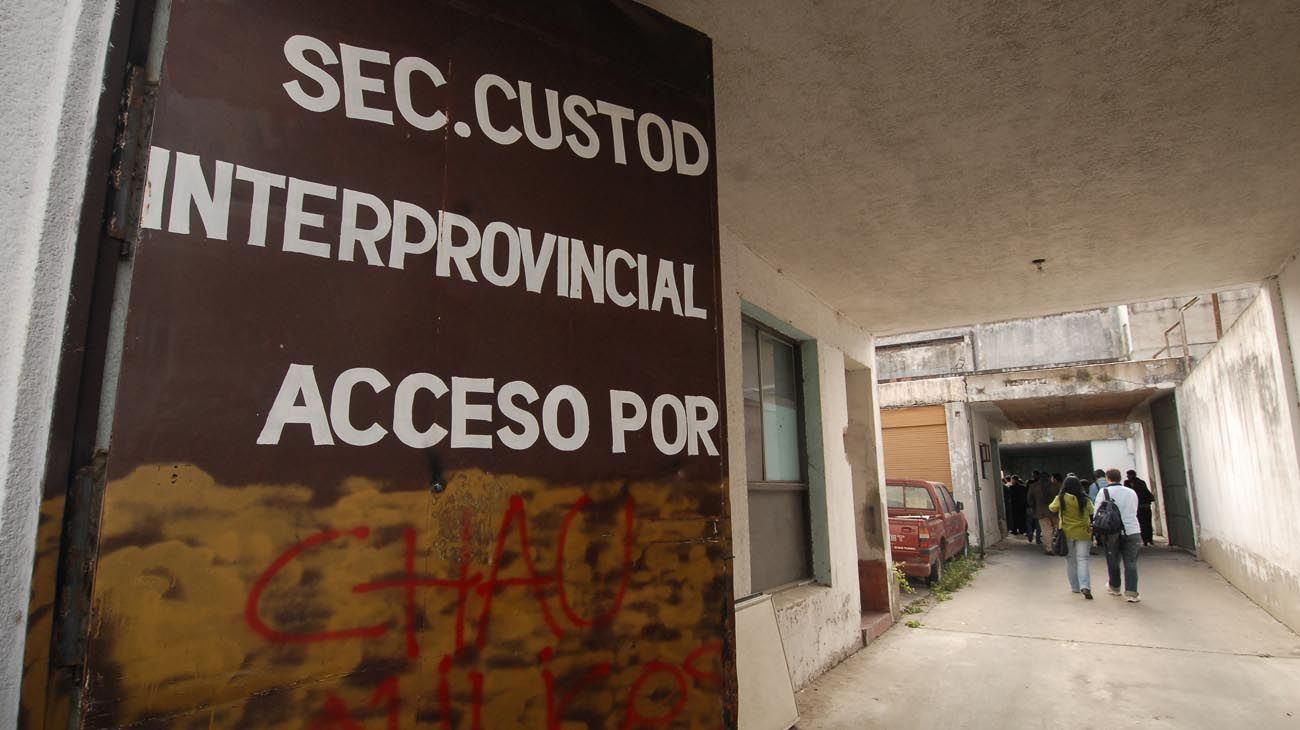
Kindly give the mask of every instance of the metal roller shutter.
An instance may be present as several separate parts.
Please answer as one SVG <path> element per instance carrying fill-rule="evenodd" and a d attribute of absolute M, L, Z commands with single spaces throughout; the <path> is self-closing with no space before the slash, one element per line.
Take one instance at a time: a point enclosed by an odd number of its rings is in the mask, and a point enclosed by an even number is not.
<path fill-rule="evenodd" d="M 952 486 L 952 481 L 945 410 L 944 406 L 925 406 L 913 408 L 883 410 L 882 418 L 883 453 L 887 478 L 933 480 Z"/>

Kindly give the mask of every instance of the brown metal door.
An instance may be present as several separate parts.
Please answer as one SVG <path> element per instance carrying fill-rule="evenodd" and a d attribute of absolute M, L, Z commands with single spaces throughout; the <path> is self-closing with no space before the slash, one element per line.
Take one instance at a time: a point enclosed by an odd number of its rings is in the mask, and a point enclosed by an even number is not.
<path fill-rule="evenodd" d="M 431 728 L 733 726 L 735 721 L 715 177 L 712 159 L 711 47 L 707 38 L 633 3 L 518 4 L 411 1 L 385 2 L 172 2 L 121 361 L 77 711 L 82 727 Z"/>

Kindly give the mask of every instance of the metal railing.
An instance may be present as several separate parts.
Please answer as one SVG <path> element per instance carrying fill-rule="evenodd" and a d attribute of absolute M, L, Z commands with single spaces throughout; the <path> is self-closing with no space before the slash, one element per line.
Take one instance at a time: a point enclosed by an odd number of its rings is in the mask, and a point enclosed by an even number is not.
<path fill-rule="evenodd" d="M 1170 342 L 1170 335 L 1176 330 L 1180 330 L 1182 355 L 1185 365 L 1189 364 L 1190 356 L 1190 345 L 1187 334 L 1186 319 L 1186 311 L 1199 301 L 1199 295 L 1191 299 L 1179 308 L 1179 320 L 1163 332 L 1165 347 L 1153 354 L 1152 359 L 1158 359 L 1167 352 L 1172 358 L 1174 344 Z M 1216 296 L 1216 316 L 1218 309 Z"/>

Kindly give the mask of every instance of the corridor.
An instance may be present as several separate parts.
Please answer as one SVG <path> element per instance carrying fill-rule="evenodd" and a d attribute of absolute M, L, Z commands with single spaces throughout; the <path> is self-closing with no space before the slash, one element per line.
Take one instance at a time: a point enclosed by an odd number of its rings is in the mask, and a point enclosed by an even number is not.
<path fill-rule="evenodd" d="M 1009 539 L 989 551 L 987 565 L 968 586 L 924 614 L 908 615 L 876 642 L 839 665 L 797 695 L 801 718 L 797 728 L 890 728 L 1214 728 L 1300 728 L 1300 638 L 1263 611 L 1203 563 L 1169 548 L 1146 548 L 1140 557 L 1140 604 L 1131 604 L 1105 594 L 1105 558 L 1094 555 L 1091 570 L 1096 599 L 1090 602 L 1068 591 L 1062 559 L 1047 557 L 1020 539 Z M 910 618 L 922 622 L 918 629 L 903 625 Z"/>

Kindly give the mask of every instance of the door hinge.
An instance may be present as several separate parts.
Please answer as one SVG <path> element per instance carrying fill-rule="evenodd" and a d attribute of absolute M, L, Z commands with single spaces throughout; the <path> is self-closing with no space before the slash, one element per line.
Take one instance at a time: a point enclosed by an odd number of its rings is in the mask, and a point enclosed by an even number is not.
<path fill-rule="evenodd" d="M 157 85 L 149 80 L 145 67 L 133 64 L 129 68 L 124 95 L 119 113 L 109 180 L 110 188 L 106 227 L 107 236 L 117 242 L 120 259 L 130 258 L 139 233 L 140 213 L 146 179 L 145 173 Z"/>

